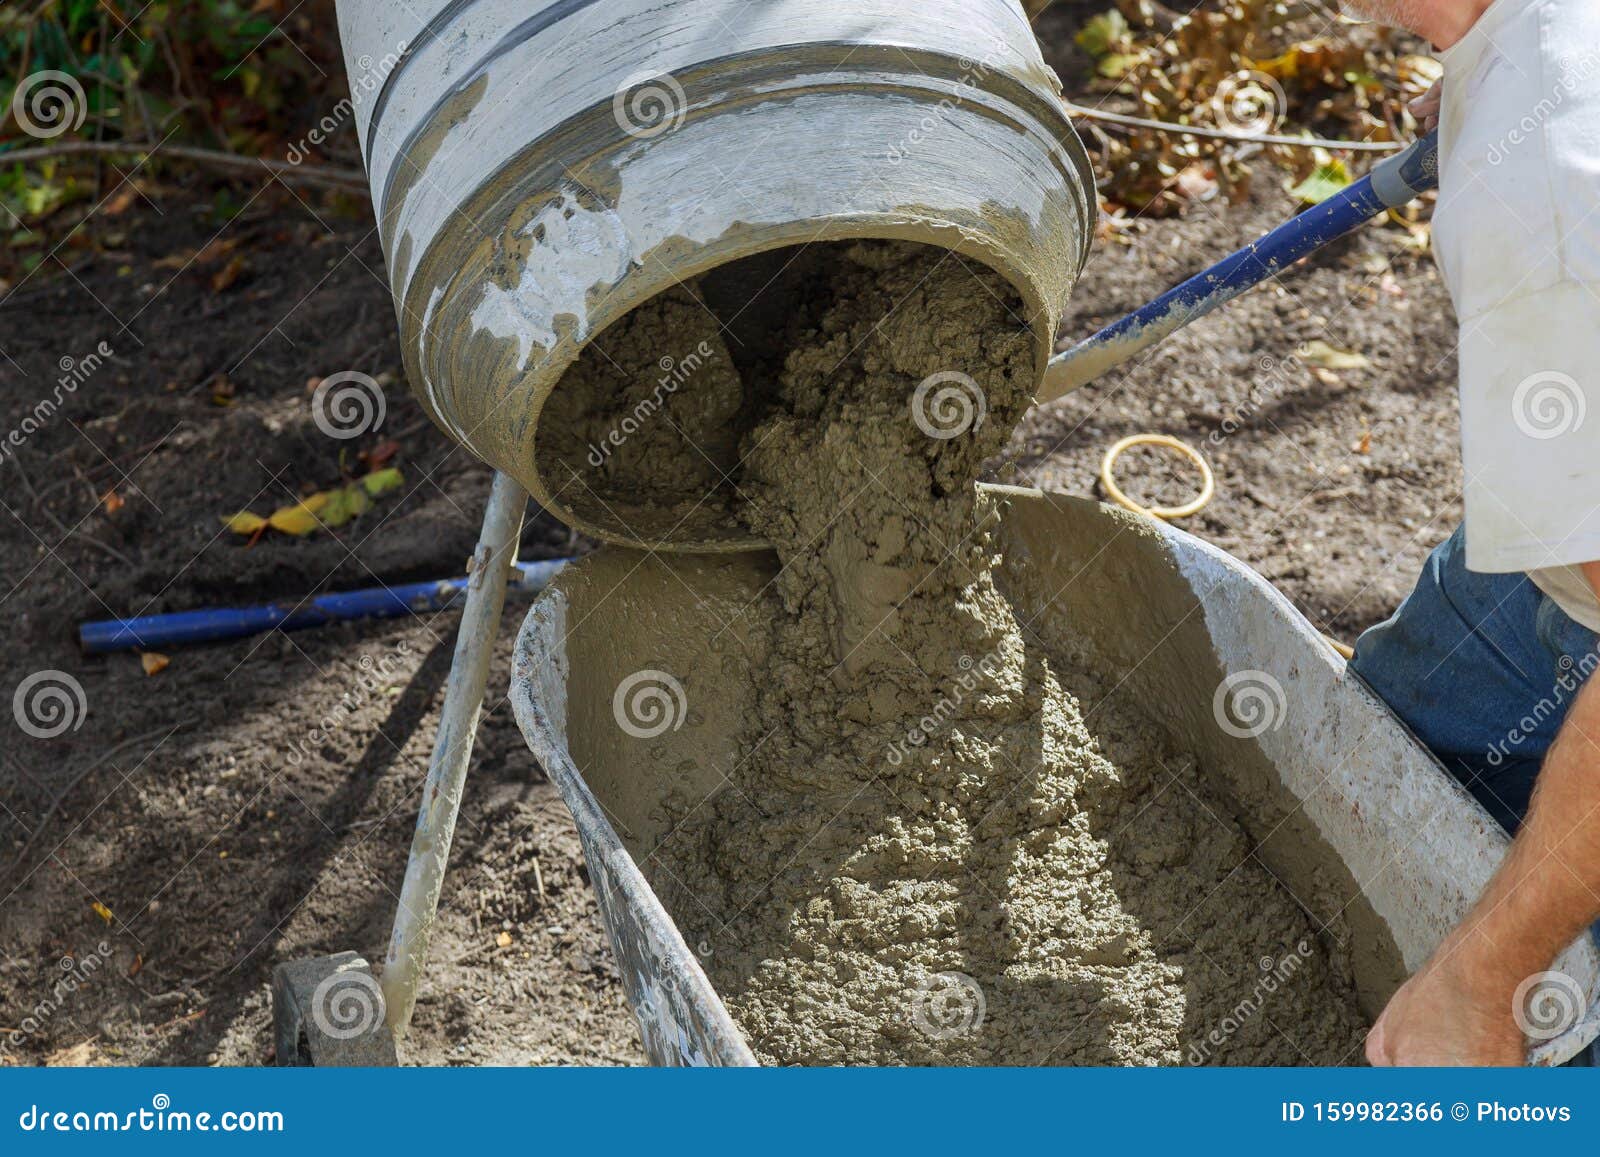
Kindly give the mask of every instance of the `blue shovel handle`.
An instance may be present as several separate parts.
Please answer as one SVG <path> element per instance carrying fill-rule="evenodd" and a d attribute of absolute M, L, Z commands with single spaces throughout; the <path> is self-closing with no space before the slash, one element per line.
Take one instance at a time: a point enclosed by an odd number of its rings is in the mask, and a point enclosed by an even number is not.
<path fill-rule="evenodd" d="M 1401 206 L 1438 184 L 1437 132 L 1431 132 L 1402 151 L 1384 159 L 1369 174 L 1138 309 L 1051 359 L 1035 402 L 1049 402 L 1094 379 L 1176 331 L 1292 265 L 1297 260 L 1356 229 L 1380 213 Z"/>

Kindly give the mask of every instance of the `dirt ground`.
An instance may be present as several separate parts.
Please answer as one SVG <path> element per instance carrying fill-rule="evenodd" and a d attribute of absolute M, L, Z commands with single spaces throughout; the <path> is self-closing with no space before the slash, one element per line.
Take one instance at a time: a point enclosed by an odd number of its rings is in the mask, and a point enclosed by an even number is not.
<path fill-rule="evenodd" d="M 10 643 L 0 654 L 0 691 L 7 697 L 38 672 L 62 672 L 83 689 L 75 728 L 39 739 L 6 722 L 0 749 L 0 1062 L 113 1064 L 256 1064 L 270 1061 L 268 976 L 277 961 L 349 948 L 382 959 L 455 636 L 454 612 L 173 650 L 166 670 L 146 676 L 136 656 L 82 657 L 74 625 L 89 619 L 250 602 L 459 573 L 473 544 L 489 473 L 432 428 L 405 390 L 371 211 L 271 185 L 225 220 L 209 183 L 191 182 L 145 188 L 118 213 L 98 218 L 99 248 L 67 245 L 0 300 L 0 425 L 16 430 L 65 375 L 84 378 L 0 466 L 0 606 Z M 1090 493 L 1104 448 L 1126 433 L 1170 432 L 1205 450 L 1217 472 L 1217 499 L 1183 526 L 1237 554 L 1281 587 L 1312 620 L 1345 640 L 1388 613 L 1460 513 L 1451 311 L 1435 267 L 1392 226 L 1367 229 L 1165 344 L 1135 365 L 1031 416 L 1011 442 L 1009 473 L 1042 487 Z M 505 700 L 512 627 L 504 629 L 431 960 L 406 1059 L 416 1063 L 638 1063 L 642 1058 L 565 808 L 523 745 Z M 1261 168 L 1247 205 L 1197 204 L 1184 219 L 1144 221 L 1098 243 L 1062 335 L 1080 337 L 1291 214 L 1281 174 Z M 362 472 L 358 455 L 392 439 L 405 486 L 335 533 L 245 541 L 219 522 L 241 508 L 263 512 Z M 312 421 L 307 382 L 350 369 L 382 381 L 388 411 L 382 428 L 347 442 L 327 438 Z M 1193 481 L 1165 459 L 1135 451 L 1120 466 L 1125 489 L 1146 500 L 1180 499 Z M 535 517 L 524 536 L 524 557 L 555 557 L 583 547 L 548 517 Z M 1313 339 L 1366 355 L 1369 368 L 1321 371 L 1294 354 Z M 1048 44 L 1069 43 L 1070 8 L 1040 25 Z M 1082 64 L 1058 46 L 1054 61 L 1071 84 Z M 89 974 L 64 993 L 57 979 Z M 89 370 L 101 341 L 113 352 Z"/>

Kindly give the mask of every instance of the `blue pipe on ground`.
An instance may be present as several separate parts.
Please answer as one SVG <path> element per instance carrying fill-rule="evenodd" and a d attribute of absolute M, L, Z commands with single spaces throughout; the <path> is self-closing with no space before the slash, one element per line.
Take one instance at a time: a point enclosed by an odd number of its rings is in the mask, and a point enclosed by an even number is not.
<path fill-rule="evenodd" d="M 275 603 L 241 608 L 212 608 L 143 617 L 87 622 L 79 626 L 80 643 L 85 652 L 95 654 L 236 639 L 276 629 L 287 631 L 315 627 L 338 621 L 393 618 L 409 614 L 443 610 L 455 604 L 465 594 L 469 578 L 462 578 L 388 586 L 321 595 L 295 604 Z M 510 587 L 532 593 L 542 590 L 569 559 L 517 562 Z"/>

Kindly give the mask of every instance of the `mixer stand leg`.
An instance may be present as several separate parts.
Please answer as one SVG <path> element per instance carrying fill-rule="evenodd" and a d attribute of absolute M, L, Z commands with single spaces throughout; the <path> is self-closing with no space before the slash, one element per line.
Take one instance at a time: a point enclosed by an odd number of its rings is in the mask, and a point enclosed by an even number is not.
<path fill-rule="evenodd" d="M 471 568 L 469 587 L 410 854 L 381 981 L 388 1025 L 397 1041 L 403 1037 L 411 1019 L 449 855 L 510 574 L 513 567 L 528 495 L 519 483 L 497 471 Z"/>
<path fill-rule="evenodd" d="M 520 484 L 496 472 L 478 544 L 469 566 L 469 583 L 435 742 L 421 797 L 420 809 L 381 983 L 368 985 L 377 990 L 371 1031 L 387 1037 L 389 1058 L 409 1025 L 433 927 L 510 576 L 514 563 L 528 496 Z M 280 1038 L 304 1037 L 308 1000 L 315 977 L 306 977 L 305 994 L 280 985 L 286 995 L 275 1003 L 274 1016 Z M 329 1046 L 320 1056 L 300 1057 L 324 1064 L 374 1063 L 349 1059 Z M 323 1035 L 337 1042 L 349 1031 L 342 1025 Z M 288 1049 L 280 1049 L 279 1064 L 296 1064 Z M 331 958 L 343 971 L 351 968 L 342 958 Z"/>

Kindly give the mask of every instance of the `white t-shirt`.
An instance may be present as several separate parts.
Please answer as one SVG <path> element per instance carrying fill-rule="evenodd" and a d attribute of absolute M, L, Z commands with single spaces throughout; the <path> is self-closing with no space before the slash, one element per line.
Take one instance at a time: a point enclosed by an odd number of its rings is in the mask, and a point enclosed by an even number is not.
<path fill-rule="evenodd" d="M 1458 316 L 1467 567 L 1483 573 L 1524 571 L 1576 621 L 1600 631 L 1600 601 L 1574 564 L 1600 559 L 1600 3 L 1595 0 L 1496 0 L 1464 39 L 1441 54 L 1445 74 L 1440 129 L 1441 189 L 1433 227 L 1435 252 Z"/>

